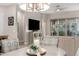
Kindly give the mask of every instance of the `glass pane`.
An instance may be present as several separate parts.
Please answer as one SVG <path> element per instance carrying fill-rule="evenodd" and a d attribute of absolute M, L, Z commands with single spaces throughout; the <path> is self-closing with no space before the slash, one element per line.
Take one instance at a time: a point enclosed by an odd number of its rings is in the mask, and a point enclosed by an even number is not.
<path fill-rule="evenodd" d="M 58 21 L 56 20 L 51 20 L 51 28 L 50 26 L 51 30 L 51 35 L 55 35 L 53 36 L 57 35 L 57 27 Z"/>
<path fill-rule="evenodd" d="M 76 21 L 76 30 L 75 28 L 76 31 L 75 32 L 76 36 L 79 36 L 79 18 L 77 18 Z"/>
<path fill-rule="evenodd" d="M 65 19 L 59 19 L 59 23 L 58 28 L 59 36 L 64 36 L 65 34 Z"/>
<path fill-rule="evenodd" d="M 67 30 L 67 35 L 70 36 L 75 36 L 76 34 L 77 24 L 75 18 L 70 18 L 72 19 L 68 19 Z"/>

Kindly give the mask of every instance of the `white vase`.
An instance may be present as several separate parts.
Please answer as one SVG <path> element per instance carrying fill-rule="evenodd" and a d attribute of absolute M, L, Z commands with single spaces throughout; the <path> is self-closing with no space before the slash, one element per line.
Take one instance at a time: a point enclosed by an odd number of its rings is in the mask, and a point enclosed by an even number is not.
<path fill-rule="evenodd" d="M 40 45 L 40 43 L 38 39 L 35 39 L 34 42 L 34 46 L 35 44 L 38 48 Z"/>

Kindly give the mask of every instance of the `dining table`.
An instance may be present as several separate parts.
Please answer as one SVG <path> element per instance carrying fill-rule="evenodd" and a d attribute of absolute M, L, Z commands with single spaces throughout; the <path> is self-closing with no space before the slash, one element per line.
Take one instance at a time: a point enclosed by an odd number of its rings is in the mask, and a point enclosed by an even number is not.
<path fill-rule="evenodd" d="M 43 45 L 45 46 L 40 46 L 43 47 L 46 51 L 46 53 L 42 56 L 65 56 L 66 54 L 66 52 L 61 48 L 54 46 L 47 46 Z M 1 54 L 1 56 L 29 56 L 27 53 L 28 47 L 25 46 L 25 47 L 20 48 L 6 53 Z"/>

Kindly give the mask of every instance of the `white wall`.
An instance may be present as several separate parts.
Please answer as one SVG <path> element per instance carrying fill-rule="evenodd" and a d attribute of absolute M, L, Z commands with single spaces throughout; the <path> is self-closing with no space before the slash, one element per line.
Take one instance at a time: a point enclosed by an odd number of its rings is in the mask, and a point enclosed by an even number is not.
<path fill-rule="evenodd" d="M 50 15 L 46 15 L 47 18 L 46 23 L 46 35 L 49 36 L 50 34 L 50 20 L 49 22 L 50 18 Z"/>
<path fill-rule="evenodd" d="M 4 34 L 3 31 L 4 33 L 4 28 L 2 27 L 4 27 L 3 23 L 4 25 L 4 8 L 2 7 L 0 7 L 0 35 Z"/>
<path fill-rule="evenodd" d="M 47 29 L 50 29 L 49 26 L 50 28 L 49 24 L 50 26 L 49 22 L 48 17 L 49 19 L 49 15 L 43 14 L 42 15 L 42 30 L 43 36 L 49 35 L 49 30 Z"/>
<path fill-rule="evenodd" d="M 50 19 L 50 15 L 46 14 L 42 14 L 42 32 L 44 36 L 49 36 L 50 34 L 50 21 L 49 21 Z"/>
<path fill-rule="evenodd" d="M 10 37 L 9 38 L 13 39 L 11 38 L 17 38 L 17 28 L 16 24 L 17 26 L 16 21 L 16 5 L 10 5 L 12 6 L 5 7 L 5 11 L 4 20 L 4 34 L 6 34 Z M 12 16 L 14 17 L 14 25 L 12 26 L 8 26 L 8 17 L 9 17 Z"/>
<path fill-rule="evenodd" d="M 25 16 L 24 18 L 25 14 L 26 13 L 24 13 L 19 10 L 17 10 L 17 20 L 18 30 L 18 34 L 19 42 L 24 42 L 24 22 L 25 18 L 24 20 Z"/>
<path fill-rule="evenodd" d="M 8 7 L 3 6 L 2 8 L 0 5 L 0 35 L 8 35 L 10 39 L 11 38 L 16 38 L 17 37 L 17 33 L 16 20 L 16 6 L 14 5 L 10 5 L 12 6 L 6 6 Z M 9 16 L 14 16 L 14 26 L 8 26 L 8 17 L 11 17 Z"/>
<path fill-rule="evenodd" d="M 54 19 L 65 18 L 70 18 L 75 17 L 79 17 L 79 11 L 69 11 L 67 12 L 60 12 L 52 14 L 50 14 L 50 19 Z"/>

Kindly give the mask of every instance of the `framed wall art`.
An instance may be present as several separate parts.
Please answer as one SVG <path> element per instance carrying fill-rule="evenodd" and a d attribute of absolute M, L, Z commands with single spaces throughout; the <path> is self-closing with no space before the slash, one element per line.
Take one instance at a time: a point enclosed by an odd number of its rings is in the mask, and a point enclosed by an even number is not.
<path fill-rule="evenodd" d="M 14 18 L 15 17 L 11 16 L 9 17 L 8 18 L 8 26 L 13 26 L 14 24 Z"/>

